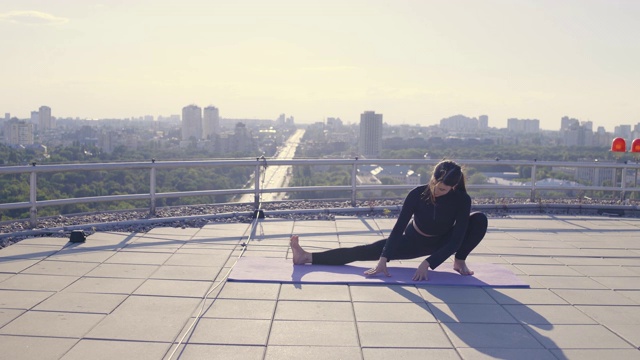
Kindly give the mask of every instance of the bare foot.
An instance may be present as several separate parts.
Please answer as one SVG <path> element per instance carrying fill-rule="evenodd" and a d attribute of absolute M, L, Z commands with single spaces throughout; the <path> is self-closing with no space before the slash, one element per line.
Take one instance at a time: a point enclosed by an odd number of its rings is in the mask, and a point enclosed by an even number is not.
<path fill-rule="evenodd" d="M 293 256 L 293 264 L 298 265 L 309 263 L 311 263 L 312 259 L 312 255 L 308 252 L 303 249 L 299 244 L 299 239 L 298 235 L 292 235 L 290 239 L 290 245 L 292 250 Z"/>
<path fill-rule="evenodd" d="M 453 269 L 458 272 L 462 275 L 473 275 L 475 271 L 470 270 L 467 266 L 465 260 L 455 259 L 454 258 L 454 262 Z"/>

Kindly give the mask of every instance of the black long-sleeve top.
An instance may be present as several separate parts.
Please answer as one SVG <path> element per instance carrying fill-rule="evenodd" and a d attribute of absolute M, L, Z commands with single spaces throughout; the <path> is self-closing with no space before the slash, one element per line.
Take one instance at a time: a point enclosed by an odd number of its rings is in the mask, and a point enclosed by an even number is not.
<path fill-rule="evenodd" d="M 446 194 L 435 198 L 437 202 L 433 204 L 430 199 L 422 197 L 427 185 L 422 185 L 410 191 L 405 200 L 398 218 L 391 232 L 381 255 L 389 260 L 393 259 L 393 251 L 400 242 L 405 229 L 412 217 L 419 230 L 426 234 L 440 236 L 452 230 L 447 241 L 436 251 L 427 258 L 430 267 L 434 269 L 455 253 L 462 243 L 466 232 L 471 208 L 471 199 L 469 194 L 452 189 Z"/>

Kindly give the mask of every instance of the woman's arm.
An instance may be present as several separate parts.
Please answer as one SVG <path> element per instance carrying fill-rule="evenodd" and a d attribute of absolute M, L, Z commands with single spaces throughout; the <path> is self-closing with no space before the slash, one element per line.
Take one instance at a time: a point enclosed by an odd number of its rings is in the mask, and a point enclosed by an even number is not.
<path fill-rule="evenodd" d="M 424 186 L 415 188 L 409 192 L 403 203 L 400 213 L 394 226 L 387 240 L 382 252 L 381 257 L 384 257 L 389 260 L 392 260 L 394 255 L 394 251 L 398 244 L 399 239 L 402 237 L 405 229 L 414 213 L 415 207 L 420 198 L 421 194 L 424 190 Z"/>

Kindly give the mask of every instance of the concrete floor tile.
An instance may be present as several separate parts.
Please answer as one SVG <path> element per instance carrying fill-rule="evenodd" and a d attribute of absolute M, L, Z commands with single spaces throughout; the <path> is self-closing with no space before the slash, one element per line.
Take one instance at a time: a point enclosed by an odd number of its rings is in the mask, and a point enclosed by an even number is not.
<path fill-rule="evenodd" d="M 529 349 L 533 349 L 542 348 L 539 341 L 521 325 L 515 324 L 484 324 L 462 323 L 445 323 L 443 326 L 444 330 L 453 343 L 455 347 L 490 348 Z"/>
<path fill-rule="evenodd" d="M 242 283 L 226 282 L 217 298 L 254 299 L 273 300 L 277 300 L 280 284 L 266 283 Z"/>
<path fill-rule="evenodd" d="M 212 305 L 208 307 L 202 317 L 209 318 L 249 319 L 260 319 L 269 320 L 273 319 L 276 306 L 276 301 L 270 300 L 254 300 L 232 299 L 215 299 Z"/>
<path fill-rule="evenodd" d="M 189 360 L 212 359 L 231 359 L 254 360 L 263 360 L 265 351 L 265 347 L 261 346 L 255 346 L 251 345 L 247 346 L 223 345 L 216 345 L 216 346 L 197 344 L 188 344 L 180 348 L 172 359 Z"/>
<path fill-rule="evenodd" d="M 515 349 L 493 348 L 459 348 L 457 349 L 463 360 L 478 360 L 501 359 L 535 360 L 557 360 L 550 350 L 544 349 Z"/>
<path fill-rule="evenodd" d="M 275 320 L 272 324 L 268 345 L 307 346 L 327 346 L 331 347 L 344 346 L 359 346 L 356 328 L 354 322 L 333 322 L 325 321 L 321 322 L 311 321 L 293 321 Z"/>
<path fill-rule="evenodd" d="M 2 350 L 2 355 L 3 359 L 20 360 L 31 360 L 35 359 L 42 360 L 57 360 L 77 343 L 77 339 L 54 338 L 42 337 L 12 336 L 6 336 L 0 335 L 0 347 Z"/>
<path fill-rule="evenodd" d="M 612 276 L 594 276 L 590 278 L 610 289 L 615 290 L 635 290 L 640 289 L 640 276 L 629 277 L 629 276 L 624 277 Z"/>
<path fill-rule="evenodd" d="M 90 277 L 124 278 L 132 279 L 136 278 L 141 279 L 145 279 L 151 276 L 159 267 L 158 265 L 130 264 L 117 264 L 101 264 L 85 275 L 85 276 Z"/>
<path fill-rule="evenodd" d="M 301 359 L 310 360 L 360 360 L 362 359 L 360 347 L 337 347 L 315 346 L 268 346 L 266 350 L 265 360 L 297 360 Z"/>
<path fill-rule="evenodd" d="M 560 262 L 548 256 L 531 256 L 523 255 L 525 256 L 504 255 L 497 253 L 501 255 L 501 258 L 513 265 L 560 265 Z"/>
<path fill-rule="evenodd" d="M 350 288 L 352 298 L 354 302 L 364 302 L 368 301 L 379 302 L 410 302 L 423 303 L 424 301 L 415 286 L 398 286 L 400 285 L 385 286 L 351 285 Z"/>
<path fill-rule="evenodd" d="M 369 321 L 376 322 L 435 322 L 437 321 L 426 303 L 395 303 L 373 302 L 354 302 L 353 306 L 355 313 L 356 321 L 361 322 Z"/>
<path fill-rule="evenodd" d="M 616 334 L 628 342 L 632 344 L 635 348 L 640 349 L 640 330 L 639 332 L 640 326 L 637 324 L 632 325 L 614 324 L 606 325 L 608 329 Z M 640 352 L 638 355 L 640 356 Z"/>
<path fill-rule="evenodd" d="M 167 351 L 170 345 L 169 343 L 147 342 L 125 341 L 112 341 L 83 339 L 79 342 L 67 353 L 60 360 L 84 360 L 88 359 L 95 360 L 127 359 L 146 360 L 152 360 L 161 359 Z"/>
<path fill-rule="evenodd" d="M 415 348 L 452 348 L 452 344 L 443 331 L 439 324 L 433 323 L 394 323 L 358 322 L 358 331 L 360 338 L 360 342 L 363 347 Z"/>
<path fill-rule="evenodd" d="M 442 286 L 430 286 L 418 285 L 417 288 L 423 298 L 430 303 L 436 303 L 443 302 L 449 304 L 463 303 L 474 304 L 494 304 L 497 302 L 481 288 L 475 287 L 464 287 Z"/>
<path fill-rule="evenodd" d="M 535 265 L 517 264 L 519 265 L 514 265 L 524 273 L 528 275 L 558 276 L 578 276 L 582 275 L 582 274 L 568 266 L 562 265 Z"/>
<path fill-rule="evenodd" d="M 411 348 L 394 348 L 390 349 L 380 348 L 363 348 L 362 351 L 364 360 L 384 360 L 391 359 L 414 360 L 434 359 L 443 360 L 459 360 L 460 358 L 455 349 L 435 349 L 423 348 L 419 349 Z"/>
<path fill-rule="evenodd" d="M 542 285 L 543 287 L 551 289 L 606 289 L 605 286 L 589 278 L 577 276 L 529 276 L 534 280 Z"/>
<path fill-rule="evenodd" d="M 633 300 L 616 291 L 606 289 L 602 290 L 591 290 L 569 289 L 555 289 L 552 291 L 572 305 L 589 305 L 593 304 L 604 305 L 637 305 Z"/>
<path fill-rule="evenodd" d="M 59 261 L 78 262 L 101 263 L 107 260 L 112 256 L 116 254 L 116 251 L 112 249 L 107 250 L 89 249 L 77 249 L 69 248 L 60 251 L 57 253 L 47 258 L 49 260 Z"/>
<path fill-rule="evenodd" d="M 524 324 L 535 325 L 548 325 L 571 324 L 596 324 L 595 321 L 576 308 L 570 305 L 504 305 L 504 308 L 515 318 L 520 322 Z"/>
<path fill-rule="evenodd" d="M 514 323 L 518 322 L 500 305 L 495 304 L 459 304 L 433 303 L 428 305 L 435 317 L 442 323 L 449 323 L 453 322 L 460 323 Z"/>
<path fill-rule="evenodd" d="M 120 251 L 105 261 L 105 264 L 131 264 L 154 265 L 161 265 L 167 261 L 172 254 L 164 253 L 136 252 L 132 252 Z"/>
<path fill-rule="evenodd" d="M 163 265 L 158 268 L 150 277 L 152 279 L 177 280 L 190 280 L 211 281 L 220 273 L 221 269 L 220 267 L 201 267 L 185 266 Z"/>
<path fill-rule="evenodd" d="M 51 291 L 30 291 L 8 290 L 0 290 L 0 308 L 7 309 L 30 309 L 55 293 Z"/>
<path fill-rule="evenodd" d="M 640 304 L 640 293 L 639 289 L 635 290 L 620 290 L 615 292 L 618 293 L 633 301 L 637 304 Z"/>
<path fill-rule="evenodd" d="M 612 359 L 636 359 L 640 357 L 640 351 L 636 349 L 561 349 L 552 349 L 551 352 L 559 359 L 593 360 Z"/>
<path fill-rule="evenodd" d="M 146 295 L 167 296 L 190 297 L 200 298 L 204 296 L 213 283 L 209 281 L 174 280 L 170 280 L 148 279 L 132 294 L 137 295 Z"/>
<path fill-rule="evenodd" d="M 45 300 L 41 303 L 34 307 L 34 310 L 43 311 L 73 312 L 84 313 L 109 314 L 120 304 L 126 299 L 127 295 L 105 294 L 83 293 L 60 292 Z"/>
<path fill-rule="evenodd" d="M 25 274 L 60 275 L 81 276 L 87 273 L 99 265 L 96 263 L 82 263 L 76 262 L 54 261 L 43 260 L 21 272 Z"/>
<path fill-rule="evenodd" d="M 87 334 L 88 338 L 112 340 L 151 341 L 169 342 L 173 341 L 181 331 L 200 302 L 200 299 L 190 298 L 139 296 L 130 296 L 113 312 Z"/>
<path fill-rule="evenodd" d="M 210 344 L 233 345 L 265 345 L 269 336 L 270 324 L 271 320 L 247 319 L 231 319 L 209 318 L 200 318 L 188 339 L 189 344 Z"/>
<path fill-rule="evenodd" d="M 600 257 L 554 257 L 555 260 L 565 265 L 571 266 L 575 268 L 574 266 L 615 266 L 613 262 L 609 261 L 611 260 Z"/>
<path fill-rule="evenodd" d="M 31 259 L 38 260 L 43 259 L 55 253 L 60 250 L 60 248 L 48 246 L 39 246 L 19 245 L 17 246 L 10 246 L 0 249 L 0 260 L 11 259 Z"/>
<path fill-rule="evenodd" d="M 229 258 L 228 251 L 226 254 L 222 253 L 210 254 L 201 254 L 179 253 L 174 254 L 163 264 L 166 265 L 189 266 L 218 267 L 222 267 Z"/>
<path fill-rule="evenodd" d="M 567 304 L 567 302 L 550 290 L 546 289 L 507 288 L 484 288 L 484 291 L 495 300 L 499 304 L 527 305 L 544 304 Z"/>
<path fill-rule="evenodd" d="M 585 266 L 575 265 L 570 267 L 572 268 L 581 274 L 587 276 L 591 277 L 596 276 L 619 276 L 621 277 L 632 276 L 638 277 L 640 274 L 637 273 L 628 268 L 620 266 Z"/>
<path fill-rule="evenodd" d="M 541 344 L 548 349 L 603 349 L 607 348 L 612 349 L 618 349 L 631 348 L 631 345 L 615 334 L 601 325 L 553 325 L 549 327 L 541 328 L 533 326 L 528 327 L 531 332 Z"/>
<path fill-rule="evenodd" d="M 9 323 L 21 315 L 25 312 L 25 310 L 19 309 L 6 309 L 0 308 L 0 328 Z"/>
<path fill-rule="evenodd" d="M 199 228 L 165 227 L 158 227 L 152 229 L 147 232 L 144 236 L 155 235 L 168 235 L 175 236 L 173 235 L 184 236 L 193 236 L 201 230 Z"/>
<path fill-rule="evenodd" d="M 28 268 L 36 264 L 42 260 L 36 259 L 9 258 L 0 258 L 0 272 L 2 273 L 15 274 L 19 273 Z"/>
<path fill-rule="evenodd" d="M 63 292 L 78 293 L 101 293 L 124 294 L 130 294 L 144 282 L 144 279 L 109 278 L 91 277 L 83 277 L 63 290 Z"/>
<path fill-rule="evenodd" d="M 328 321 L 355 321 L 353 308 L 352 304 L 348 302 L 311 301 L 278 301 L 274 317 L 275 320 Z"/>
<path fill-rule="evenodd" d="M 578 309 L 594 319 L 599 323 L 608 326 L 613 324 L 626 325 L 636 325 L 640 330 L 640 306 L 623 306 L 611 305 L 607 306 L 599 305 L 594 305 L 592 306 L 577 306 Z"/>
<path fill-rule="evenodd" d="M 63 337 L 78 338 L 82 337 L 106 316 L 99 314 L 89 314 L 54 312 L 28 311 L 0 329 L 0 334 L 11 335 L 39 336 L 50 337 Z"/>
<path fill-rule="evenodd" d="M 75 276 L 38 275 L 22 274 L 18 274 L 0 283 L 0 289 L 17 290 L 53 291 L 60 291 L 71 284 L 79 278 Z"/>
<path fill-rule="evenodd" d="M 334 285 L 312 284 L 282 284 L 279 295 L 279 300 L 306 300 L 329 301 L 350 301 L 349 285 Z"/>

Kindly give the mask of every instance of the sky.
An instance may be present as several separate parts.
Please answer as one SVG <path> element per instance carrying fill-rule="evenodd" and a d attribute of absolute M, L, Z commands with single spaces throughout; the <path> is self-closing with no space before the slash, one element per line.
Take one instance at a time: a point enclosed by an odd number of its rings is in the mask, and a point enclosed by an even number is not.
<path fill-rule="evenodd" d="M 508 118 L 539 119 L 541 129 L 559 130 L 561 117 L 568 116 L 613 131 L 615 125 L 640 123 L 640 1 L 632 0 L 183 0 L 4 0 L 0 2 L 0 113 L 27 119 L 41 105 L 49 106 L 56 117 L 117 118 L 179 114 L 185 105 L 218 106 L 221 117 L 274 119 L 283 113 L 301 123 L 311 123 L 338 116 L 346 123 L 358 123 L 361 113 L 369 109 L 381 114 L 388 124 L 431 125 L 458 113 L 472 118 L 488 114 L 490 127 L 506 127 Z"/>

